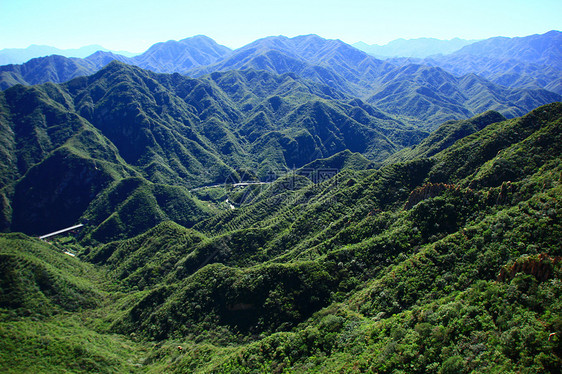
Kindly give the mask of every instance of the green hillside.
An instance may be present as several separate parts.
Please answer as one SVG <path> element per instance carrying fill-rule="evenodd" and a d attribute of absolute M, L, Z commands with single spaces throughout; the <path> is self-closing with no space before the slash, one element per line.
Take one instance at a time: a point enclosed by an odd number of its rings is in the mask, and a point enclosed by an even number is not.
<path fill-rule="evenodd" d="M 435 129 L 445 121 L 465 119 L 490 110 L 496 111 L 509 118 L 517 117 L 525 114 L 532 108 L 548 103 L 559 101 L 559 95 L 542 89 L 533 89 L 525 92 L 520 88 L 510 88 L 494 84 L 475 74 L 469 74 L 458 77 L 440 68 L 408 63 L 407 65 L 399 67 L 379 78 L 381 88 L 366 99 L 367 102 L 389 113 L 397 116 L 406 122 L 422 128 Z"/>
<path fill-rule="evenodd" d="M 561 102 L 543 106 L 522 117 L 507 120 L 493 111 L 467 121 L 446 123 L 424 141 L 396 155 L 396 160 L 378 168 L 366 157 L 351 150 L 324 154 L 301 168 L 281 173 L 269 184 L 225 184 L 192 191 L 179 184 L 174 186 L 150 179 L 143 162 L 158 157 L 157 123 L 164 116 L 144 93 L 154 81 L 135 71 L 122 84 L 138 87 L 139 111 L 133 121 L 142 121 L 141 110 L 154 110 L 142 139 L 151 139 L 143 153 L 119 156 L 108 170 L 108 187 L 96 195 L 83 214 L 93 224 L 77 237 L 62 237 L 48 244 L 21 234 L 1 234 L 2 273 L 0 280 L 0 367 L 3 371 L 136 372 L 376 372 L 380 373 L 559 372 L 561 365 L 562 304 L 561 261 L 562 221 Z M 337 138 L 347 145 L 345 130 L 355 123 L 342 124 L 338 117 L 350 104 L 322 99 L 310 105 L 303 129 L 315 129 L 314 118 L 326 118 L 315 136 L 321 137 L 323 129 L 341 129 Z M 195 81 L 173 76 L 154 76 L 202 86 L 209 98 L 225 95 L 221 103 L 258 102 L 256 97 L 228 96 L 211 80 Z M 215 108 L 225 123 L 244 112 L 235 105 Z M 204 118 L 201 109 L 184 106 L 177 115 L 195 116 Z M 30 167 L 22 180 L 57 153 L 50 150 L 47 157 Z M 85 123 L 103 134 L 94 112 Z M 290 118 L 300 118 L 303 109 L 293 105 Z M 231 160 L 219 151 L 211 153 L 228 165 Z M 291 101 L 273 100 L 279 109 Z M 73 81 L 75 86 L 88 87 L 85 81 Z M 240 128 L 232 127 L 230 133 L 240 135 Z M 225 198 L 235 209 L 223 206 Z M 111 149 L 122 149 L 112 140 Z"/>
<path fill-rule="evenodd" d="M 412 147 L 406 148 L 394 154 L 385 160 L 385 164 L 390 164 L 418 158 L 428 158 L 453 145 L 456 141 L 474 133 L 493 123 L 505 120 L 505 117 L 496 112 L 490 111 L 470 119 L 458 121 L 449 121 L 444 123 L 421 142 Z"/>
<path fill-rule="evenodd" d="M 328 87 L 303 80 L 290 74 L 280 75 L 249 70 L 218 73 L 199 79 L 193 79 L 175 74 L 157 74 L 115 61 L 92 76 L 78 78 L 62 85 L 48 84 L 28 87 L 17 86 L 0 93 L 0 150 L 5 157 L 0 161 L 1 228 L 36 235 L 44 234 L 88 220 L 94 227 L 88 238 L 103 242 L 135 236 L 165 220 L 172 220 L 189 227 L 206 217 L 217 206 L 199 201 L 188 191 L 197 187 L 244 180 L 245 170 L 254 170 L 254 178 L 263 180 L 347 150 L 359 153 L 370 160 L 381 162 L 399 149 L 420 142 L 428 133 L 407 125 L 367 104 Z"/>

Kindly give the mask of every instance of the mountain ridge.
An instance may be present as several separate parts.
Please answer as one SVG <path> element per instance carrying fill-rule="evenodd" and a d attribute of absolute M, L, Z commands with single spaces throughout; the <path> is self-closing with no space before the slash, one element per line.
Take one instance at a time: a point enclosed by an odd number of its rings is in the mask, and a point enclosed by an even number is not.
<path fill-rule="evenodd" d="M 544 34 L 513 38 L 498 37 L 476 42 L 446 56 L 435 56 L 424 59 L 422 63 L 441 67 L 457 75 L 464 75 L 470 73 L 474 73 L 499 84 L 511 87 L 541 87 L 560 94 L 562 85 L 562 66 L 560 59 L 562 52 L 560 46 L 562 39 L 562 32 L 554 30 Z"/>
<path fill-rule="evenodd" d="M 562 40 L 562 31 L 552 30 L 543 34 L 538 34 L 522 37 L 507 38 L 505 37 L 497 37 L 479 41 L 464 47 L 455 53 L 461 55 L 478 55 L 486 57 L 503 58 L 503 57 L 521 60 L 526 62 L 552 66 L 558 69 L 562 69 L 562 63 L 558 57 L 562 52 L 561 42 Z"/>
<path fill-rule="evenodd" d="M 496 78 L 502 83 L 510 82 L 512 87 L 506 88 L 466 75 L 453 77 L 438 69 L 431 71 L 433 63 L 421 69 L 415 64 L 404 65 L 381 61 L 338 40 L 327 40 L 315 35 L 304 35 L 292 38 L 281 36 L 263 38 L 234 51 L 228 49 L 203 36 L 199 36 L 157 44 L 143 54 L 131 59 L 101 51 L 83 60 L 51 56 L 19 66 L 12 65 L 0 67 L 1 86 L 5 87 L 19 83 L 39 83 L 46 80 L 63 81 L 69 78 L 93 73 L 112 60 L 116 59 L 129 64 L 147 66 L 153 70 L 186 72 L 198 77 L 218 71 L 241 69 L 267 70 L 276 74 L 291 73 L 317 82 L 354 97 L 359 97 L 394 115 L 402 116 L 413 125 L 431 129 L 445 121 L 467 118 L 487 110 L 497 110 L 508 116 L 519 116 L 537 106 L 560 99 L 534 84 L 528 83 L 530 78 L 509 74 Z M 539 67 L 537 71 L 545 77 L 543 86 L 557 90 L 556 73 Z M 427 74 L 422 80 L 419 74 Z M 448 81 L 444 86 L 439 81 Z"/>

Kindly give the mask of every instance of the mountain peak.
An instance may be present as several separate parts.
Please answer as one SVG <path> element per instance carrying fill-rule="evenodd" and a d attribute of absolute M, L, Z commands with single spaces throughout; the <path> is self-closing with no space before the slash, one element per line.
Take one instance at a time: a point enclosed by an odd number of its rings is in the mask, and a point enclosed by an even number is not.
<path fill-rule="evenodd" d="M 542 35 L 551 37 L 554 36 L 558 36 L 562 35 L 562 32 L 557 30 L 552 30 Z"/>
<path fill-rule="evenodd" d="M 331 40 L 322 37 L 316 34 L 309 34 L 305 35 L 302 35 L 296 36 L 290 39 L 297 40 L 309 40 L 322 41 L 326 41 Z"/>
<path fill-rule="evenodd" d="M 219 44 L 209 37 L 202 35 L 198 35 L 178 41 L 174 40 L 155 44 L 142 54 L 133 58 L 134 64 L 146 69 L 161 73 L 170 73 L 177 72 L 184 73 L 189 70 L 204 65 L 209 65 L 223 58 L 233 52 L 227 47 Z"/>
<path fill-rule="evenodd" d="M 117 73 L 120 74 L 126 74 L 135 71 L 146 73 L 150 73 L 141 69 L 136 66 L 128 64 L 118 60 L 112 60 L 109 62 L 96 73 L 94 75 L 96 79 L 101 77 L 106 76 Z"/>
<path fill-rule="evenodd" d="M 197 34 L 199 35 L 196 35 L 179 40 L 181 42 L 200 41 L 212 42 L 213 43 L 218 44 L 215 40 L 207 36 L 202 34 Z"/>

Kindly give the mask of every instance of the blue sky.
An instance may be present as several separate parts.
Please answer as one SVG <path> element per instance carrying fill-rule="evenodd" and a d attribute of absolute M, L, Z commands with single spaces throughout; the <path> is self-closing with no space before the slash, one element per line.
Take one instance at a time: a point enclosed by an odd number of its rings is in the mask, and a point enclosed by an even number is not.
<path fill-rule="evenodd" d="M 314 33 L 326 38 L 343 40 L 348 43 L 362 41 L 372 44 L 383 44 L 398 38 L 410 39 L 419 37 L 481 39 L 496 36 L 522 36 L 562 29 L 562 0 L 475 0 L 463 1 L 441 0 L 350 0 L 344 1 L 322 0 L 255 0 L 243 1 L 211 0 L 185 1 L 163 0 L 154 1 L 130 0 L 0 0 L 0 48 L 25 48 L 32 44 L 50 45 L 60 48 L 75 48 L 91 44 L 99 44 L 109 49 L 142 52 L 154 43 L 172 39 L 177 40 L 199 34 L 204 34 L 229 47 L 236 48 L 262 37 L 277 35 L 293 36 Z"/>

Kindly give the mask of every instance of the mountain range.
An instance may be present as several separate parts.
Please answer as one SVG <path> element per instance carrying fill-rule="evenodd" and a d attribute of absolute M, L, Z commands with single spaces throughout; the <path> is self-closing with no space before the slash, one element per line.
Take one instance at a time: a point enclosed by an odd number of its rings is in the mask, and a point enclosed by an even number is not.
<path fill-rule="evenodd" d="M 76 77 L 92 74 L 96 72 L 112 61 L 116 60 L 158 72 L 172 73 L 177 72 L 183 73 L 195 67 L 212 63 L 232 52 L 226 47 L 219 45 L 210 38 L 203 36 L 196 36 L 178 41 L 171 41 L 155 44 L 145 52 L 137 56 L 129 57 L 107 51 L 99 50 L 82 59 L 74 58 L 68 58 L 58 55 L 36 58 L 20 65 L 8 65 L 0 67 L 0 88 L 4 89 L 19 83 L 24 84 L 36 84 L 48 82 L 62 83 Z"/>
<path fill-rule="evenodd" d="M 444 56 L 431 56 L 414 62 L 433 66 L 438 66 L 458 76 L 469 74 L 476 74 L 497 84 L 510 87 L 529 88 L 543 88 L 560 94 L 562 85 L 562 63 L 560 58 L 562 41 L 562 32 L 553 30 L 542 35 L 533 35 L 525 37 L 511 38 L 499 37 L 482 40 L 466 46 L 455 52 Z M 409 64 L 413 62 L 411 59 L 391 59 L 392 63 Z"/>
<path fill-rule="evenodd" d="M 5 88 L 18 83 L 36 84 L 46 81 L 62 82 L 75 77 L 95 72 L 114 59 L 159 72 L 177 72 L 197 77 L 219 71 L 251 69 L 264 70 L 279 74 L 291 73 L 336 89 L 349 96 L 358 97 L 376 106 L 392 115 L 399 116 L 413 125 L 431 130 L 446 120 L 467 118 L 490 109 L 497 110 L 509 117 L 521 115 L 539 105 L 558 100 L 559 96 L 538 86 L 524 87 L 501 87 L 478 77 L 464 76 L 456 77 L 445 69 L 435 69 L 429 64 L 422 65 L 401 63 L 396 64 L 379 60 L 338 40 L 327 40 L 314 35 L 294 37 L 271 37 L 258 40 L 235 51 L 219 45 L 206 36 L 198 36 L 182 40 L 156 44 L 143 54 L 132 58 L 127 58 L 105 52 L 98 52 L 85 59 L 70 59 L 54 56 L 32 60 L 22 65 L 11 65 L 0 67 L 0 86 Z M 549 33 L 542 36 L 549 40 L 557 33 Z M 557 84 L 550 82 L 548 87 Z"/>
<path fill-rule="evenodd" d="M 271 171 L 281 172 L 345 150 L 361 153 L 373 160 L 380 162 L 399 149 L 419 142 L 427 133 L 406 124 L 357 99 L 350 98 L 335 90 L 291 75 L 274 75 L 265 71 L 247 70 L 214 73 L 203 79 L 193 79 L 178 75 L 161 75 L 117 62 L 112 62 L 93 76 L 77 78 L 63 85 L 16 86 L 3 92 L 1 98 L 4 147 L 9 155 L 2 164 L 4 180 L 0 188 L 11 203 L 3 211 L 11 211 L 11 219 L 5 216 L 1 226 L 31 233 L 38 233 L 71 223 L 83 215 L 96 196 L 123 177 L 143 177 L 147 182 L 192 188 L 200 185 L 221 183 L 230 175 L 239 178 L 237 170 L 254 169 L 262 179 Z M 33 214 L 37 203 L 45 207 L 45 216 Z M 79 166 L 59 169 L 66 159 Z M 75 197 L 65 203 L 65 192 Z M 59 130 L 70 124 L 73 131 Z M 74 190 L 83 191 L 84 195 L 74 196 Z M 94 222 L 101 222 L 109 217 L 104 216 Z M 81 178 L 71 177 L 78 172 Z M 58 219 L 51 216 L 56 210 Z"/>
<path fill-rule="evenodd" d="M 533 84 L 514 87 L 495 83 L 473 72 L 458 74 L 420 60 L 378 59 L 340 41 L 305 35 L 296 37 L 267 37 L 233 51 L 204 36 L 156 44 L 145 53 L 131 58 L 99 51 L 83 59 L 50 56 L 0 68 L 4 84 L 0 99 L 0 372 L 260 373 L 359 372 L 392 373 L 559 373 L 562 366 L 562 204 L 562 96 Z M 515 71 L 523 66 L 555 68 L 557 31 L 540 36 L 473 43 L 464 56 L 502 60 Z M 533 79 L 546 72 L 538 67 Z"/>

